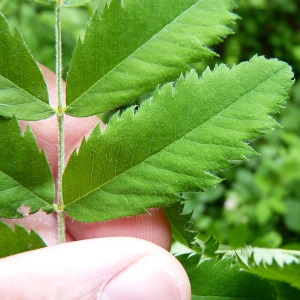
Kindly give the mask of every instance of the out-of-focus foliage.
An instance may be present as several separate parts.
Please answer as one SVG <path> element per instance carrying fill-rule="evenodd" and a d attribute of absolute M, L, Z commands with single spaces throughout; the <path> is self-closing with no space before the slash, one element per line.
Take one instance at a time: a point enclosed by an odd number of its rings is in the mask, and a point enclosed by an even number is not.
<path fill-rule="evenodd" d="M 245 243 L 261 247 L 284 247 L 296 249 L 300 249 L 300 92 L 300 80 L 291 88 L 291 97 L 283 114 L 277 116 L 283 127 L 255 142 L 254 148 L 263 155 L 251 159 L 247 162 L 229 170 L 225 170 L 223 174 L 218 174 L 225 178 L 224 182 L 215 189 L 204 193 L 186 194 L 189 199 L 185 207 L 186 212 L 194 210 L 193 219 L 204 240 L 212 233 L 223 243 L 235 248 L 243 246 Z M 297 80 L 300 75 L 300 0 L 243 0 L 236 12 L 243 19 L 242 23 L 238 21 L 234 30 L 236 34 L 229 37 L 217 47 L 213 47 L 220 55 L 220 60 L 230 65 L 247 60 L 255 54 L 264 55 L 268 58 L 276 57 L 289 63 L 293 68 Z M 55 65 L 54 61 L 53 28 L 54 21 L 53 8 L 30 3 L 29 0 L 0 0 L 0 9 L 8 18 L 10 23 L 18 26 L 35 59 L 53 70 Z M 86 23 L 97 6 L 100 12 L 106 0 L 96 0 L 83 7 L 63 9 L 63 39 L 64 75 L 68 70 L 71 54 L 74 50 L 78 37 L 83 35 Z M 211 60 L 209 64 L 213 65 L 219 60 Z"/>
<path fill-rule="evenodd" d="M 291 97 L 283 113 L 277 117 L 283 128 L 276 130 L 262 139 L 255 141 L 254 148 L 263 155 L 254 158 L 230 170 L 225 170 L 222 175 L 226 180 L 214 190 L 204 193 L 187 195 L 189 201 L 185 208 L 188 213 L 194 208 L 193 219 L 195 220 L 197 229 L 207 238 L 212 231 L 222 243 L 231 245 L 234 249 L 240 247 L 246 243 L 261 247 L 284 247 L 294 249 L 300 249 L 300 81 L 296 81 L 300 75 L 300 2 L 296 0 L 243 0 L 237 12 L 242 18 L 243 22 L 237 22 L 235 30 L 236 34 L 228 38 L 218 47 L 217 52 L 221 53 L 220 59 L 230 65 L 246 60 L 256 53 L 268 57 L 276 57 L 290 63 L 295 73 L 296 82 L 291 91 Z"/>

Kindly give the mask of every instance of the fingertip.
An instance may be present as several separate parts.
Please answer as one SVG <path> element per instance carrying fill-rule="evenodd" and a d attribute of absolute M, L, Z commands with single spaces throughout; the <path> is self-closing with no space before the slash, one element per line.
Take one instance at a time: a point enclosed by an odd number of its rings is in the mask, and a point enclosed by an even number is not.
<path fill-rule="evenodd" d="M 178 261 L 168 252 L 149 242 L 133 238 L 104 238 L 68 243 L 28 252 L 6 258 L 0 261 L 0 292 L 2 299 L 58 299 L 121 299 L 125 300 L 150 299 L 175 299 L 186 300 L 190 299 L 190 284 L 186 273 Z M 115 298 L 120 294 L 121 298 Z M 147 294 L 149 298 L 143 297 Z"/>
<path fill-rule="evenodd" d="M 182 291 L 182 287 L 178 279 L 174 277 L 170 268 L 164 266 L 164 262 L 159 259 L 156 255 L 150 255 L 140 259 L 117 274 L 102 287 L 101 286 L 97 295 L 97 300 L 131 300 L 150 299 L 179 300 L 186 299 L 186 292 Z"/>

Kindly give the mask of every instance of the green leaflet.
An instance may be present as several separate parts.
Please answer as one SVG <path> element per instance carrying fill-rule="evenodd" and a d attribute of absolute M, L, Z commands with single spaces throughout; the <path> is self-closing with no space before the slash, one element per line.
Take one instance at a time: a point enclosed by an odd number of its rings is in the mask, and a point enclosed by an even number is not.
<path fill-rule="evenodd" d="M 205 242 L 199 239 L 198 235 L 193 234 L 195 235 L 191 243 L 186 238 L 187 234 L 182 234 L 179 239 L 177 239 L 178 235 L 178 227 L 180 226 L 180 222 L 175 228 L 175 237 L 174 235 L 175 241 L 172 245 L 171 252 L 176 256 L 188 253 L 191 255 L 194 254 L 199 254 L 208 258 L 213 258 L 217 257 L 221 259 L 226 253 L 226 251 L 219 249 L 219 242 L 213 234 L 210 234 L 209 238 Z M 172 236 L 173 234 L 173 226 L 172 228 Z M 172 220 L 171 221 L 171 225 L 173 225 Z M 183 236 L 185 239 L 182 239 Z M 196 233 L 199 234 L 201 232 Z"/>
<path fill-rule="evenodd" d="M 23 252 L 38 249 L 46 246 L 45 244 L 38 234 L 34 231 L 27 232 L 25 228 L 17 224 L 14 224 L 14 230 L 12 229 L 6 224 L 0 221 L 0 258 L 1 258 Z"/>
<path fill-rule="evenodd" d="M 182 244 L 190 246 L 194 246 L 193 245 L 195 241 L 195 238 L 198 232 L 194 231 L 193 228 L 191 220 L 192 213 L 190 214 L 183 214 L 183 209 L 184 205 L 181 203 L 175 203 L 177 204 L 165 208 L 165 211 L 167 215 L 172 229 L 172 233 L 173 239 L 174 239 Z"/>
<path fill-rule="evenodd" d="M 204 242 L 203 249 L 203 254 L 204 254 L 209 257 L 214 257 L 218 255 L 216 252 L 219 248 L 219 242 L 214 235 L 211 234 L 207 240 L 207 241 Z M 219 253 L 220 257 L 221 256 L 225 253 Z"/>
<path fill-rule="evenodd" d="M 237 257 L 241 267 L 245 270 L 249 272 L 260 276 L 268 279 L 282 281 L 288 283 L 292 286 L 300 289 L 300 251 L 296 251 L 280 249 L 275 249 L 253 248 L 248 246 L 237 252 Z"/>
<path fill-rule="evenodd" d="M 272 128 L 276 123 L 268 114 L 278 111 L 279 104 L 286 100 L 286 90 L 292 83 L 292 72 L 288 65 L 275 59 L 269 60 L 262 57 L 253 57 L 250 62 L 242 63 L 230 69 L 224 65 L 217 66 L 214 71 L 206 70 L 200 79 L 194 71 L 187 74 L 185 79 L 181 77 L 174 87 L 171 83 L 156 90 L 152 99 L 145 102 L 135 115 L 133 108 L 127 110 L 119 117 L 114 115 L 103 134 L 97 127 L 87 141 L 83 142 L 78 154 L 73 152 L 63 177 L 65 208 L 66 213 L 77 220 L 93 222 L 142 213 L 149 207 L 167 206 L 181 200 L 179 193 L 185 191 L 198 191 L 216 184 L 220 179 L 208 173 L 230 167 L 230 161 L 241 160 L 246 156 L 255 154 L 254 150 L 244 142 L 259 137 L 261 132 Z"/>
<path fill-rule="evenodd" d="M 19 119 L 26 120 L 36 120 L 49 117 L 54 114 L 54 110 L 48 103 L 48 96 L 47 87 L 43 77 L 37 65 L 28 50 L 18 30 L 11 33 L 7 22 L 4 17 L 0 12 L 0 116 L 11 117 L 14 115 Z"/>
<path fill-rule="evenodd" d="M 211 300 L 217 299 L 220 300 L 226 300 L 247 299 L 251 300 L 255 299 L 268 300 L 276 299 L 276 292 L 274 286 L 267 281 L 251 274 L 241 271 L 238 265 L 232 259 L 228 258 L 220 260 L 216 258 L 205 260 L 199 263 L 200 259 L 199 255 L 188 256 L 190 254 L 185 254 L 177 257 L 185 269 L 190 279 L 192 291 L 192 299 Z"/>
<path fill-rule="evenodd" d="M 40 152 L 36 144 L 35 138 L 28 127 L 22 137 L 18 123 L 15 118 L 11 119 L 0 118 L 0 218 L 15 218 L 24 216 L 17 210 L 23 205 L 31 208 L 30 213 L 34 213 L 41 209 L 49 213 L 54 210 L 52 204 L 54 200 L 54 183 L 50 169 L 43 152 Z"/>
<path fill-rule="evenodd" d="M 229 12 L 236 6 L 234 0 L 217 0 L 213 1 L 197 0 L 172 0 L 156 1 L 142 0 L 138 1 L 132 0 L 112 0 L 109 7 L 105 6 L 100 17 L 96 12 L 87 28 L 84 41 L 79 40 L 71 63 L 67 81 L 67 105 L 66 114 L 81 117 L 101 113 L 134 102 L 135 98 L 146 93 L 154 90 L 158 84 L 176 79 L 184 71 L 190 69 L 190 64 L 215 55 L 208 47 L 219 42 L 232 31 L 229 27 L 237 16 Z"/>

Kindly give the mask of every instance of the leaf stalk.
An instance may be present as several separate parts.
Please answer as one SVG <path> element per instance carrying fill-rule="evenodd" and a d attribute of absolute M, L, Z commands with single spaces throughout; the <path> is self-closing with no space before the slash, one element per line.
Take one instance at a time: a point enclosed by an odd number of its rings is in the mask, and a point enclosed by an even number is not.
<path fill-rule="evenodd" d="M 61 5 L 59 2 L 56 6 L 55 15 L 55 29 L 56 51 L 56 84 L 58 104 L 57 107 L 58 133 L 59 140 L 58 145 L 59 149 L 58 154 L 58 167 L 57 190 L 57 207 L 56 211 L 57 215 L 58 230 L 59 242 L 64 244 L 65 240 L 65 217 L 63 208 L 64 206 L 63 196 L 62 189 L 62 177 L 64 169 L 64 111 L 63 96 L 62 81 L 62 51 L 61 28 Z"/>

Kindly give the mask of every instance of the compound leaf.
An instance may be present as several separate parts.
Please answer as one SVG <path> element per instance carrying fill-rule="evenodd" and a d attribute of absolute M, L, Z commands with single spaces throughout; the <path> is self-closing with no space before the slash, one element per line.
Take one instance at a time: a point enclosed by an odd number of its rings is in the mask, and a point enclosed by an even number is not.
<path fill-rule="evenodd" d="M 42 74 L 33 58 L 29 52 L 18 30 L 10 31 L 8 24 L 4 16 L 0 12 L 0 116 L 11 117 L 14 115 L 19 119 L 24 120 L 36 120 L 49 117 L 54 114 L 54 109 L 48 104 L 48 94 L 47 87 Z"/>
<path fill-rule="evenodd" d="M 79 40 L 70 67 L 67 79 L 67 114 L 81 117 L 101 113 L 131 103 L 139 96 L 154 90 L 158 84 L 175 79 L 184 71 L 190 69 L 190 64 L 215 55 L 208 47 L 219 42 L 232 31 L 228 26 L 238 17 L 229 11 L 236 6 L 234 0 L 217 0 L 213 1 L 193 0 L 168 0 L 162 1 L 136 0 L 112 0 L 110 6 L 106 5 L 103 10 L 101 16 L 96 11 L 86 31 L 84 41 Z"/>
<path fill-rule="evenodd" d="M 32 230 L 28 232 L 25 228 L 17 224 L 14 224 L 14 229 L 13 229 L 5 223 L 0 221 L 0 258 L 1 258 L 23 252 L 38 249 L 46 246 L 46 245 L 39 235 L 34 231 Z"/>
<path fill-rule="evenodd" d="M 192 292 L 192 299 L 211 300 L 215 299 L 224 300 L 246 299 L 250 300 L 254 299 L 261 300 L 270 299 L 268 300 L 277 299 L 275 287 L 266 280 L 240 270 L 239 264 L 234 263 L 234 259 L 228 258 L 220 260 L 216 258 L 200 261 L 200 255 L 191 255 L 185 254 L 177 257 L 186 270 L 190 280 Z"/>
<path fill-rule="evenodd" d="M 286 90 L 292 83 L 292 72 L 288 65 L 275 59 L 269 60 L 262 57 L 253 57 L 250 62 L 242 63 L 230 69 L 224 65 L 217 66 L 213 71 L 207 69 L 200 79 L 194 70 L 187 74 L 185 78 L 181 77 L 175 85 L 168 83 L 154 93 L 153 98 L 143 103 L 137 112 L 132 108 L 125 111 L 120 117 L 115 114 L 102 134 L 97 127 L 87 141 L 82 143 L 79 153 L 73 152 L 63 177 L 65 208 L 66 213 L 78 220 L 91 222 L 144 213 L 146 208 L 166 206 L 181 200 L 180 193 L 186 191 L 198 191 L 214 185 L 221 180 L 210 173 L 230 167 L 230 161 L 240 160 L 256 152 L 245 142 L 261 136 L 262 132 L 272 128 L 277 124 L 268 114 L 278 111 L 280 103 L 286 100 Z"/>
<path fill-rule="evenodd" d="M 265 278 L 273 280 L 283 281 L 290 284 L 292 286 L 300 289 L 300 251 L 296 251 L 280 249 L 276 249 L 254 248 L 248 246 L 237 252 L 237 257 L 240 264 L 243 269 L 247 271 Z"/>
<path fill-rule="evenodd" d="M 52 212 L 53 208 L 52 204 L 54 200 L 54 183 L 50 169 L 43 152 L 39 151 L 34 136 L 28 127 L 22 137 L 20 128 L 15 118 L 9 119 L 0 118 L 0 218 L 16 218 L 24 216 L 17 210 L 23 205 L 31 208 L 30 213 L 35 213 L 41 208 L 47 212 Z"/>

